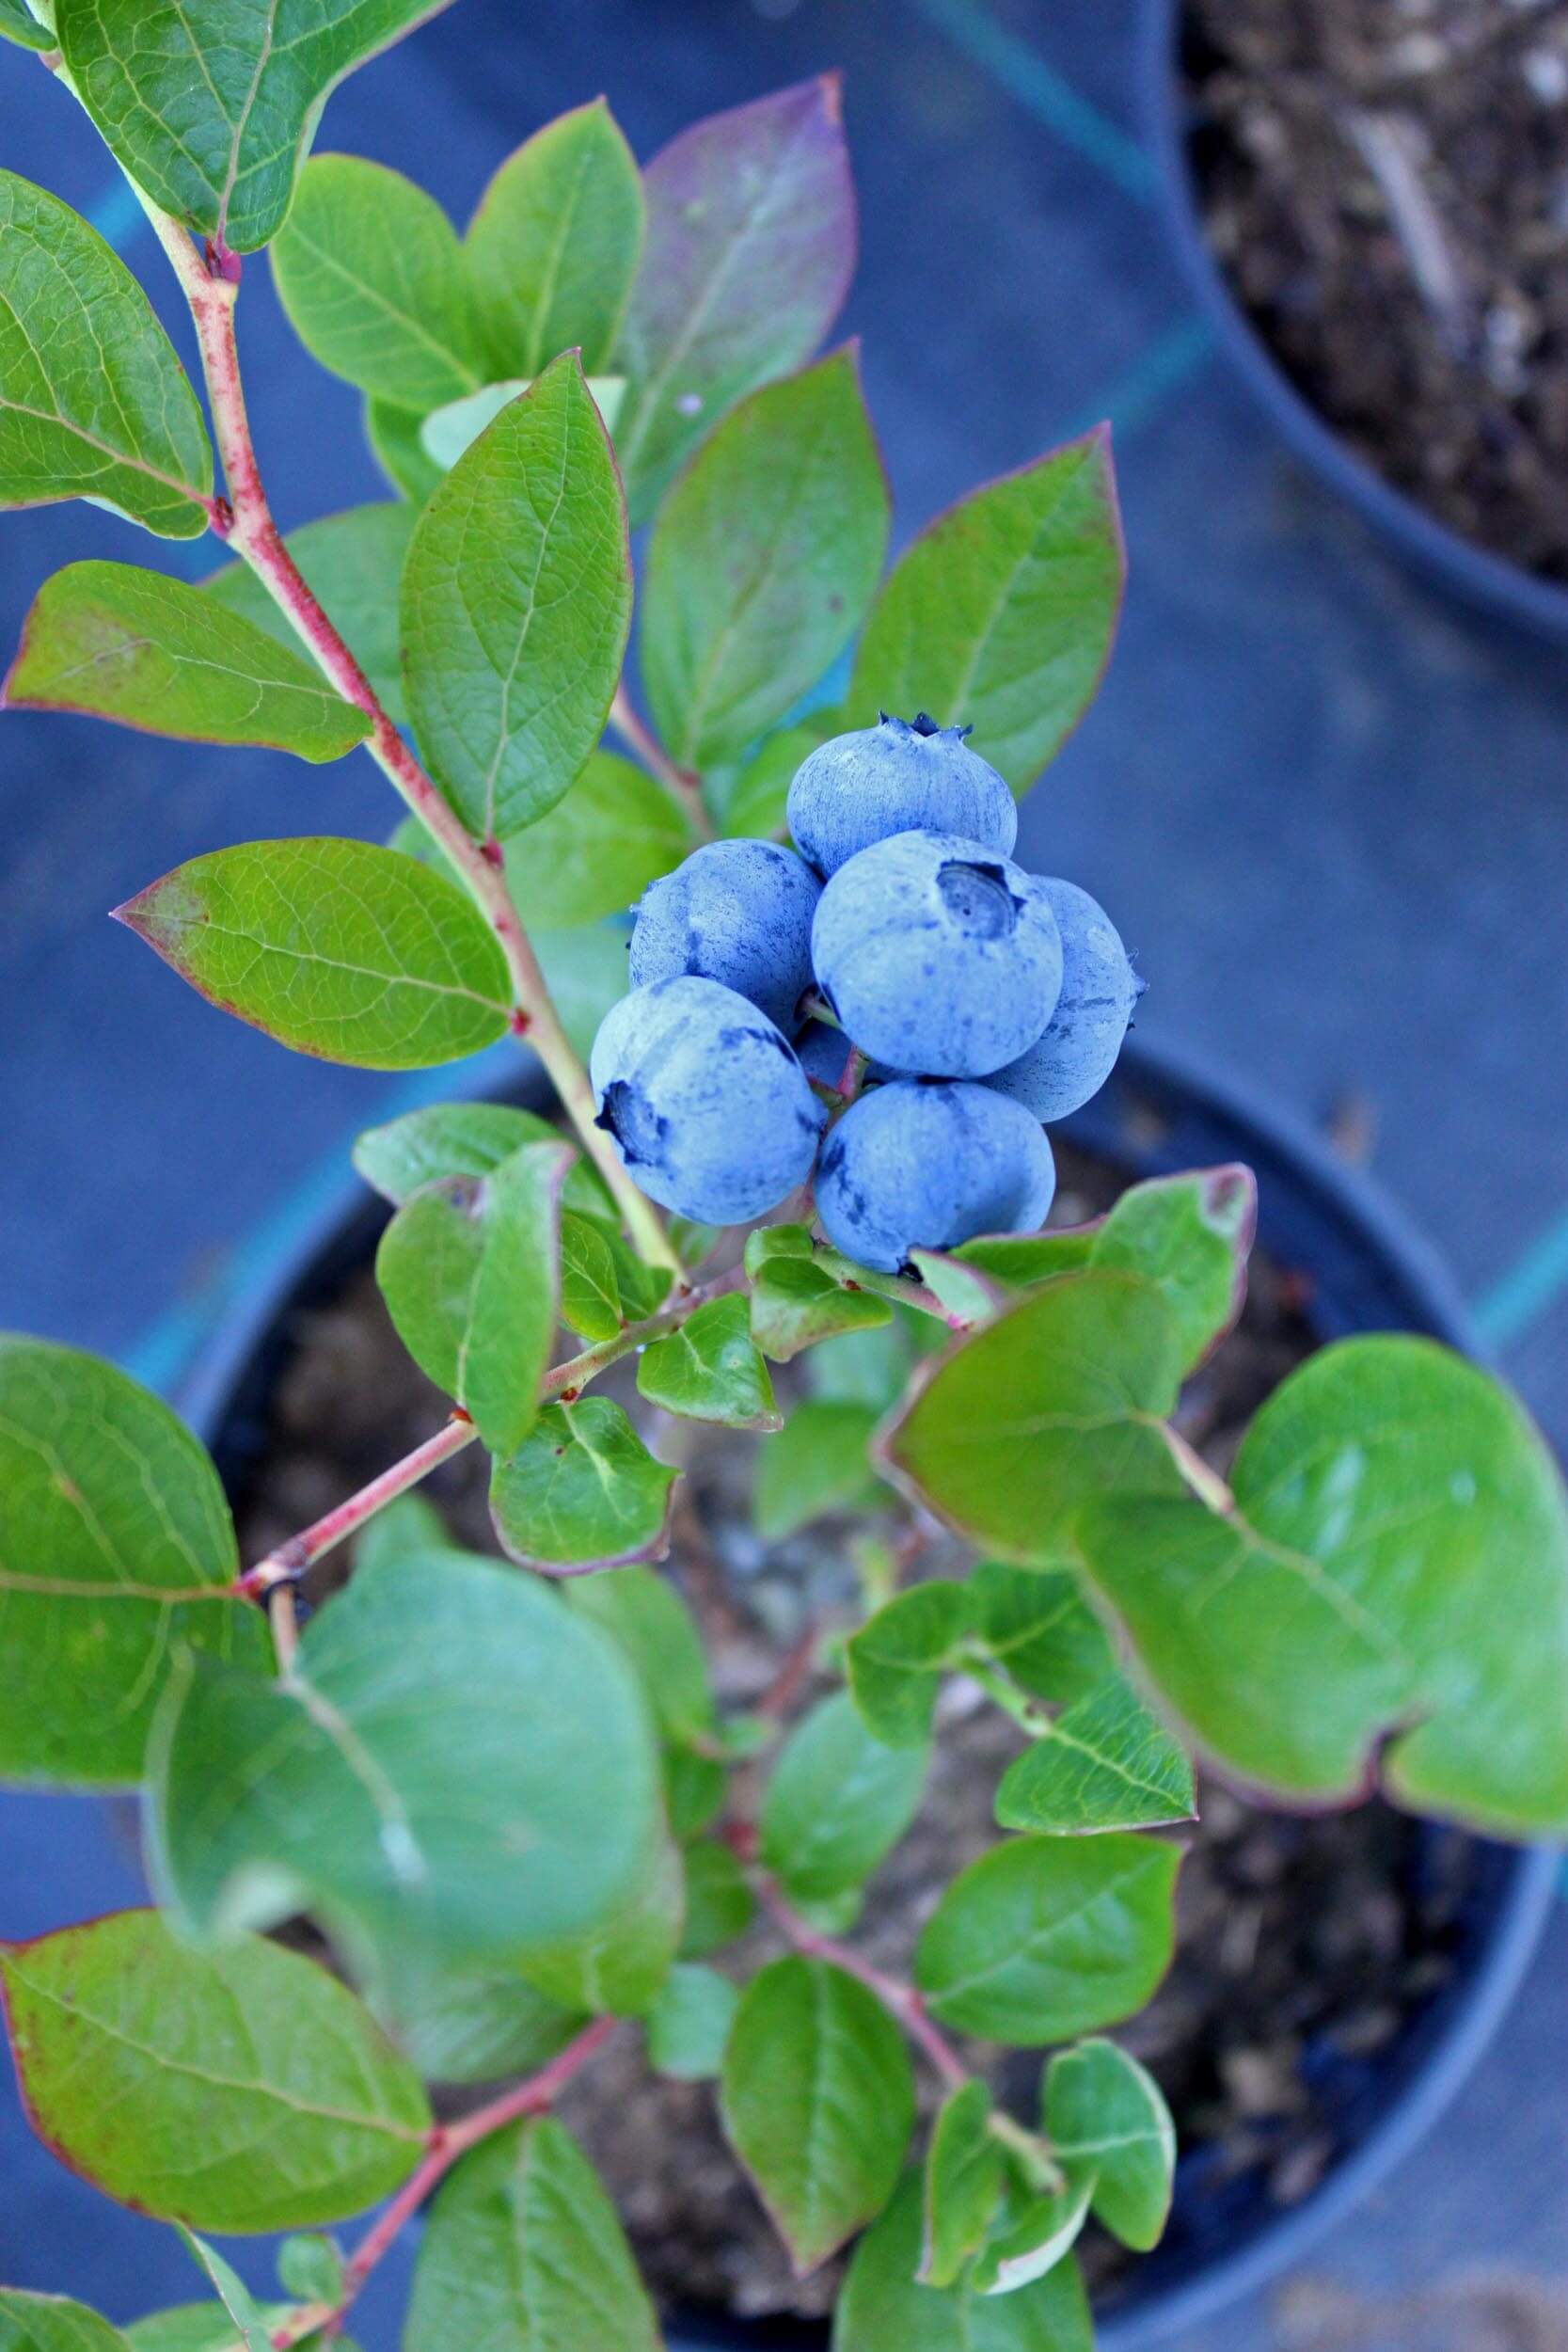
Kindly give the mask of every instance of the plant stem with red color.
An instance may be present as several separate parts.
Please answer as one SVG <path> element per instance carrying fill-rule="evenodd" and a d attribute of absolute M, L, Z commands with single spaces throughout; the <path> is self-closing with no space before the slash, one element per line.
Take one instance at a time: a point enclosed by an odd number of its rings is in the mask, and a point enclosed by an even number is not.
<path fill-rule="evenodd" d="M 947 2087 L 958 2088 L 970 2079 L 969 2072 L 930 2017 L 919 1990 L 888 1976 L 851 1947 L 815 1930 L 790 1907 L 769 1872 L 753 1867 L 748 1875 L 763 1906 L 798 1953 L 825 1960 L 855 1978 L 872 1993 L 928 2060 Z M 728 1840 L 746 1860 L 753 1841 L 746 1832 L 731 1832 Z"/>
<path fill-rule="evenodd" d="M 697 776 L 673 762 L 634 708 L 624 688 L 618 689 L 610 711 L 610 723 L 686 815 L 700 841 L 712 840 L 714 832 Z"/>
<path fill-rule="evenodd" d="M 212 273 L 182 229 L 142 196 L 141 200 L 179 278 L 195 324 L 228 496 L 211 508 L 214 529 L 254 570 L 335 690 L 372 721 L 366 748 L 454 867 L 502 949 L 515 1003 L 512 1029 L 536 1051 L 579 1138 L 606 1179 L 636 1246 L 648 1262 L 674 1267 L 674 1256 L 657 1211 L 626 1175 L 609 1136 L 595 1125 L 595 1105 L 588 1076 L 562 1028 L 530 939 L 514 906 L 495 843 L 477 843 L 404 743 L 361 668 L 295 564 L 270 513 L 248 421 L 235 335 L 238 274 Z"/>

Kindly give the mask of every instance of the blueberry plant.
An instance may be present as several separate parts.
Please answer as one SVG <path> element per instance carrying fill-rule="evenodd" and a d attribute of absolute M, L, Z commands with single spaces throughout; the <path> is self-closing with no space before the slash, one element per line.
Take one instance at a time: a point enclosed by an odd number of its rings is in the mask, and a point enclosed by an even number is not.
<path fill-rule="evenodd" d="M 198 855 L 132 897 L 119 916 L 203 995 L 295 1050 L 377 1071 L 428 1070 L 511 1038 L 544 1065 L 559 1117 L 458 1092 L 362 1136 L 356 1164 L 391 1205 L 376 1271 L 394 1327 L 435 1388 L 426 1440 L 264 1559 L 243 1562 L 214 1464 L 168 1407 L 108 1362 L 25 1336 L 0 1342 L 0 1772 L 37 1787 L 143 1789 L 151 1906 L 0 1947 L 9 2044 L 36 2131 L 88 2182 L 184 2234 L 196 2306 L 116 2326 L 67 2298 L 0 2289 L 2 2352 L 214 2352 L 341 2340 L 365 2280 L 420 2217 L 406 2352 L 646 2352 L 659 2328 L 609 2198 L 551 2106 L 613 2036 L 639 2037 L 654 2070 L 712 2078 L 729 2144 L 802 2272 L 855 2243 L 833 2327 L 837 2352 L 1079 2352 L 1091 2328 L 1072 2246 L 1088 2219 L 1147 2249 L 1172 2197 L 1173 2133 L 1155 2084 L 1112 2038 L 1165 1969 L 1195 1758 L 1289 1804 L 1343 1804 L 1367 1791 L 1505 1836 L 1568 1829 L 1568 1518 L 1553 1465 L 1514 1402 L 1470 1363 L 1406 1336 L 1329 1344 L 1275 1391 L 1223 1479 L 1179 1433 L 1179 1392 L 1237 1312 L 1255 1207 L 1247 1171 L 1217 1168 L 1135 1185 L 1098 1225 L 1042 1232 L 1054 1184 L 1047 1132 L 1106 1079 L 1140 987 L 1110 919 L 1082 889 L 1016 864 L 1016 803 L 1093 698 L 1115 631 L 1123 570 L 1107 436 L 1095 432 L 976 490 L 915 539 L 883 579 L 890 506 L 851 346 L 816 357 L 843 300 L 855 235 L 835 83 L 814 81 L 695 125 L 640 170 L 602 102 L 550 121 L 500 165 L 463 238 L 426 193 L 379 164 L 306 151 L 332 85 L 441 0 L 0 0 L 8 67 L 89 116 L 131 182 L 190 313 L 208 413 L 130 271 L 57 197 L 0 171 L 0 503 L 87 499 L 164 541 L 215 540 L 208 579 L 112 560 L 72 563 L 37 595 L 7 699 L 324 764 L 365 750 L 404 803 L 392 839 L 280 838 Z M 830 1498 L 865 1510 L 859 1605 L 749 1714 L 722 1701 L 666 1559 L 681 1421 L 757 1432 L 759 1517 L 802 1523 Z M 398 497 L 278 531 L 243 393 L 237 324 L 260 249 L 311 354 L 364 394 L 366 429 Z M 856 1947 L 862 1890 L 918 1812 L 944 1680 L 964 1676 L 1017 1727 L 990 1848 L 939 1889 L 896 1979 Z M 499 1558 L 462 1551 L 415 1487 L 464 1448 L 485 1452 Z M 209 2235 L 287 2231 L 275 2293 L 256 2301 Z M 974 2042 L 1046 2052 L 1037 2106 L 1005 2111 Z M 911 1579 L 908 1530 L 942 1524 L 968 1571 Z M 627 525 L 641 526 L 637 705 L 622 676 L 634 602 Z M 331 1964 L 269 1932 L 305 1917 Z M 352 1537 L 353 1574 L 311 1576 Z"/>

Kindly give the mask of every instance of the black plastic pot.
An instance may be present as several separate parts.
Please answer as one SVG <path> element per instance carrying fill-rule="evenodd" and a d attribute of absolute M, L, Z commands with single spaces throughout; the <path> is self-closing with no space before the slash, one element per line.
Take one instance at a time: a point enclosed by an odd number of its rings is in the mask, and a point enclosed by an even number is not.
<path fill-rule="evenodd" d="M 1157 167 L 1164 213 L 1181 264 L 1221 348 L 1294 452 L 1357 509 L 1407 560 L 1471 604 L 1555 638 L 1568 637 L 1568 586 L 1529 573 L 1454 532 L 1344 445 L 1329 422 L 1300 392 L 1243 309 L 1207 240 L 1189 149 L 1191 126 L 1184 98 L 1181 53 L 1188 10 L 1185 0 L 1144 0 L 1140 67 L 1147 136 Z"/>
<path fill-rule="evenodd" d="M 1215 2223 L 1215 2200 L 1183 2199 L 1180 2170 L 1171 2230 L 1163 2248 L 1140 2265 L 1127 2299 L 1101 2324 L 1103 2352 L 1136 2352 L 1198 2322 L 1290 2266 L 1407 2152 L 1455 2092 L 1503 2017 L 1537 1943 L 1555 1887 L 1556 1855 L 1481 1841 L 1456 1967 L 1447 1985 L 1374 2061 L 1345 2062 L 1328 2092 L 1341 2153 L 1313 2194 L 1287 2215 L 1269 2206 L 1257 2184 L 1243 2183 Z M 1256 1170 L 1259 1187 L 1259 1242 L 1276 1261 L 1309 1278 L 1311 1324 L 1321 1340 L 1374 1329 L 1411 1329 L 1477 1353 L 1462 1307 L 1441 1268 L 1385 1201 L 1323 1150 L 1184 1059 L 1142 1048 L 1129 1052 L 1105 1092 L 1066 1125 L 1070 1140 L 1137 1177 L 1242 1159 Z M 387 1213 L 354 1187 L 230 1322 L 185 1388 L 181 1406 L 212 1448 L 231 1492 L 242 1491 L 266 1446 L 266 1405 L 305 1311 L 327 1300 L 367 1263 Z M 824 2352 L 824 2330 L 797 2323 L 759 2325 L 681 2316 L 670 2334 L 674 2352 Z"/>

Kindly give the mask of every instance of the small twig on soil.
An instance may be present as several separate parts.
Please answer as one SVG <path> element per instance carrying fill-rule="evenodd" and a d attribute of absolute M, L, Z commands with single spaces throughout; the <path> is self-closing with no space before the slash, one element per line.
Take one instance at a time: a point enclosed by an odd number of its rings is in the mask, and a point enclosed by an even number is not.
<path fill-rule="evenodd" d="M 1446 349 L 1455 358 L 1465 358 L 1475 349 L 1476 332 L 1473 306 L 1435 206 L 1421 173 L 1418 133 L 1411 122 L 1400 116 L 1352 107 L 1341 118 L 1343 127 L 1378 184 L 1393 228 L 1409 263 L 1412 278 Z"/>

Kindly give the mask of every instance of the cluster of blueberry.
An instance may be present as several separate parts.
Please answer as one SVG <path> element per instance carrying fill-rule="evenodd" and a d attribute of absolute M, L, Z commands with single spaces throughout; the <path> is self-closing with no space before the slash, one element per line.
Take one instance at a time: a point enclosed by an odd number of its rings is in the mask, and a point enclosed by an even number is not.
<path fill-rule="evenodd" d="M 834 738 L 808 756 L 790 785 L 787 822 L 799 850 L 742 838 L 705 845 L 642 896 L 630 946 L 631 990 L 601 1024 L 590 1064 L 600 1120 L 642 1191 L 689 1219 L 728 1225 L 762 1216 L 816 1169 L 816 1214 L 833 1245 L 869 1269 L 898 1271 L 914 1247 L 948 1248 L 981 1232 L 1032 1232 L 1044 1221 L 1054 1189 L 1053 1159 L 1040 1122 L 1062 1118 L 1095 1094 L 1112 1070 L 1141 988 L 1116 930 L 1094 899 L 1069 882 L 1028 875 L 1011 861 L 1018 812 L 1005 781 L 965 744 L 966 728 L 939 728 L 924 715 Z M 844 1088 L 853 1048 L 865 1059 L 863 1089 L 821 1137 Z"/>

